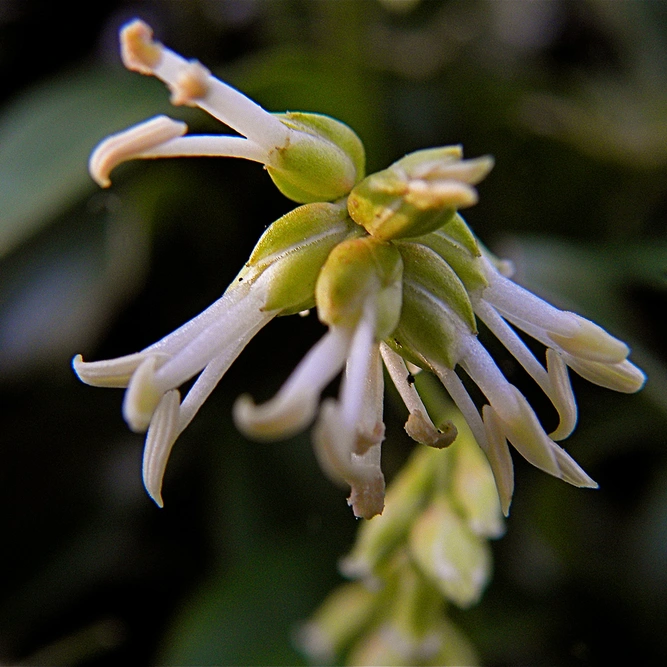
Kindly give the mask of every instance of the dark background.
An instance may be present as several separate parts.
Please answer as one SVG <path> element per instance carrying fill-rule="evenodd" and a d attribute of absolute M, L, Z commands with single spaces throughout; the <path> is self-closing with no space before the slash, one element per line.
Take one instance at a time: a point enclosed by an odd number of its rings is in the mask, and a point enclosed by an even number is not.
<path fill-rule="evenodd" d="M 318 470 L 306 433 L 290 442 L 253 444 L 238 435 L 229 417 L 234 397 L 247 391 L 260 400 L 270 397 L 322 331 L 315 317 L 275 320 L 245 351 L 174 448 L 165 481 L 165 509 L 159 510 L 144 493 L 140 477 L 142 437 L 129 433 L 120 415 L 121 392 L 92 389 L 77 382 L 68 365 L 75 352 L 94 360 L 134 352 L 164 335 L 216 299 L 239 269 L 266 225 L 291 208 L 256 164 L 227 160 L 174 160 L 121 167 L 110 190 L 99 191 L 86 174 L 87 156 L 104 135 L 162 111 L 188 120 L 195 131 L 219 131 L 203 112 L 170 108 L 160 83 L 121 70 L 116 33 L 122 22 L 139 15 L 153 25 L 159 39 L 184 55 L 198 59 L 271 110 L 309 110 L 331 114 L 353 126 L 366 145 L 369 171 L 379 170 L 412 149 L 462 142 L 467 155 L 494 154 L 497 167 L 479 189 L 482 201 L 465 215 L 475 231 L 495 252 L 515 259 L 519 280 L 559 304 L 587 315 L 629 342 L 650 380 L 641 395 L 624 397 L 573 379 L 582 417 L 566 447 L 601 486 L 598 492 L 575 490 L 516 460 L 517 487 L 506 537 L 494 544 L 495 577 L 478 608 L 453 614 L 488 665 L 661 664 L 667 656 L 667 505 L 665 309 L 667 254 L 667 4 L 663 2 L 466 0 L 399 2 L 372 0 L 213 0 L 85 3 L 0 0 L 0 463 L 0 661 L 6 664 L 297 664 L 305 660 L 291 645 L 291 631 L 340 580 L 335 563 L 352 546 L 356 525 L 344 497 Z M 390 479 L 413 447 L 401 429 L 404 413 L 389 401 L 383 465 Z M 507 358 L 502 369 L 521 386 L 522 377 Z"/>

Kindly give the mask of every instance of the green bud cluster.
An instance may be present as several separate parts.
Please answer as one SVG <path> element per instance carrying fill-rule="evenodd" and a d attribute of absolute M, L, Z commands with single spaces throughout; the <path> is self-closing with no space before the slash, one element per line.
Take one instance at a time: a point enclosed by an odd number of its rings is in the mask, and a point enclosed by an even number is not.
<path fill-rule="evenodd" d="M 407 664 L 440 665 L 476 664 L 477 658 L 468 641 L 447 617 L 447 602 L 465 609 L 478 601 L 490 577 L 492 565 L 488 539 L 498 537 L 505 531 L 492 474 L 485 458 L 460 415 L 447 408 L 459 431 L 456 447 L 440 451 L 425 447 L 416 449 L 408 462 L 387 489 L 385 510 L 381 516 L 362 524 L 352 551 L 341 563 L 342 573 L 355 580 L 334 590 L 300 631 L 299 639 L 302 648 L 313 661 L 343 660 L 344 664 Z"/>
<path fill-rule="evenodd" d="M 469 333 L 477 331 L 469 293 L 487 286 L 479 261 L 482 254 L 480 246 L 456 208 L 476 202 L 476 196 L 469 184 L 478 182 L 492 166 L 488 157 L 463 162 L 460 146 L 419 151 L 405 156 L 388 169 L 364 178 L 364 150 L 359 138 L 347 126 L 328 117 L 314 114 L 290 113 L 277 116 L 301 137 L 313 136 L 316 140 L 294 144 L 280 154 L 284 168 L 266 167 L 282 193 L 298 201 L 309 202 L 277 220 L 263 235 L 238 279 L 257 276 L 277 261 L 281 262 L 265 306 L 287 315 L 317 306 L 319 319 L 327 325 L 354 326 L 361 316 L 365 301 L 372 296 L 377 306 L 376 335 L 408 361 L 428 369 L 427 357 L 452 368 L 457 362 L 461 322 Z M 434 301 L 446 307 L 433 310 Z M 338 197 L 337 203 L 321 201 Z M 448 310 L 457 317 L 442 316 Z"/>

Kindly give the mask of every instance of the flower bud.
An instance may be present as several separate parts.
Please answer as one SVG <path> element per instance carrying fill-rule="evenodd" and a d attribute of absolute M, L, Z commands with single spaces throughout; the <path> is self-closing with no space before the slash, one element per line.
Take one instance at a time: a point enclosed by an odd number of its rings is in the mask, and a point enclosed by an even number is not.
<path fill-rule="evenodd" d="M 382 339 L 389 335 L 398 323 L 401 307 L 401 292 L 402 262 L 400 254 L 395 247 L 367 237 L 348 240 L 336 246 L 327 259 L 318 279 L 316 287 L 316 299 L 320 320 L 327 325 L 355 326 L 361 317 L 368 297 L 374 299 L 377 313 L 376 328 L 376 339 Z"/>
<path fill-rule="evenodd" d="M 363 145 L 357 135 L 346 125 L 328 116 L 310 113 L 273 114 L 292 130 L 286 145 L 274 148 L 267 163 L 267 170 L 278 189 L 286 196 L 295 201 L 305 203 L 335 200 L 347 195 L 356 183 L 365 176 L 365 154 Z"/>
<path fill-rule="evenodd" d="M 245 267 L 238 276 L 237 281 L 258 277 L 268 267 L 280 262 L 280 270 L 276 272 L 269 286 L 264 310 L 279 310 L 285 315 L 300 312 L 314 306 L 315 287 L 318 275 L 330 252 L 337 244 L 358 232 L 358 228 L 348 216 L 344 206 L 330 203 L 313 203 L 298 207 L 275 221 L 262 236 L 256 245 Z"/>
<path fill-rule="evenodd" d="M 409 539 L 410 553 L 425 574 L 434 581 L 444 596 L 462 608 L 467 608 L 478 601 L 490 577 L 491 571 L 491 555 L 488 545 L 484 539 L 474 534 L 454 510 L 446 497 L 441 496 L 417 519 L 412 528 Z"/>
<path fill-rule="evenodd" d="M 436 252 L 418 243 L 396 242 L 404 263 L 403 282 L 403 304 L 399 323 L 392 336 L 385 341 L 407 360 L 423 368 L 430 368 L 429 360 L 435 360 L 453 369 L 460 357 L 462 346 L 469 337 L 476 332 L 476 321 L 469 295 L 453 269 Z"/>
<path fill-rule="evenodd" d="M 383 171 L 370 175 L 354 187 L 348 198 L 348 209 L 352 218 L 372 235 L 382 240 L 387 240 L 420 236 L 436 230 L 452 219 L 457 209 L 472 206 L 477 202 L 477 193 L 472 186 L 482 180 L 493 166 L 491 157 L 484 157 L 473 160 L 462 160 L 461 147 L 454 146 L 420 151 L 408 155 Z"/>

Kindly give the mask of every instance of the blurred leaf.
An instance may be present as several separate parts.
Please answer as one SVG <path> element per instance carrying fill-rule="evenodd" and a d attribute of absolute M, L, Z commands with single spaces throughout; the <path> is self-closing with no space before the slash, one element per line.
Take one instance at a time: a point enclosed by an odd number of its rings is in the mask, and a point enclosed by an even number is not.
<path fill-rule="evenodd" d="M 168 106 L 168 97 L 160 83 L 127 72 L 101 68 L 86 68 L 55 77 L 26 93 L 14 101 L 0 118 L 0 257 L 6 254 L 86 193 L 94 191 L 95 186 L 86 171 L 87 160 L 94 146 L 108 134 L 166 110 Z"/>

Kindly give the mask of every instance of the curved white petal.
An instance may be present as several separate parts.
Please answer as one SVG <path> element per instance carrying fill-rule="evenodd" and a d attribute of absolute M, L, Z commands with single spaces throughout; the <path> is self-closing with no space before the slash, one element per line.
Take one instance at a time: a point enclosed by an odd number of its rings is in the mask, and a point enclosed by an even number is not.
<path fill-rule="evenodd" d="M 168 459 L 179 432 L 179 411 L 180 395 L 176 389 L 168 392 L 163 396 L 154 413 L 148 431 L 144 448 L 142 474 L 145 487 L 149 495 L 159 507 L 163 507 L 163 502 L 161 494 L 162 483 Z"/>
<path fill-rule="evenodd" d="M 483 410 L 483 419 L 487 437 L 488 447 L 485 452 L 494 476 L 503 514 L 508 517 L 514 487 L 514 469 L 507 441 L 502 428 L 502 424 L 491 405 L 484 405 Z"/>
<path fill-rule="evenodd" d="M 350 346 L 352 332 L 343 328 L 332 328 L 306 355 L 273 399 L 259 406 L 255 405 L 250 397 L 246 395 L 239 397 L 234 405 L 233 414 L 237 428 L 250 437 L 262 439 L 284 438 L 295 434 L 307 427 L 315 417 L 321 392 L 342 369 Z"/>
<path fill-rule="evenodd" d="M 380 353 L 390 376 L 409 412 L 409 417 L 405 425 L 405 429 L 409 436 L 416 441 L 437 448 L 443 448 L 453 443 L 457 435 L 456 426 L 450 421 L 438 430 L 433 423 L 413 383 L 408 380 L 410 374 L 404 359 L 383 342 L 380 345 Z"/>

